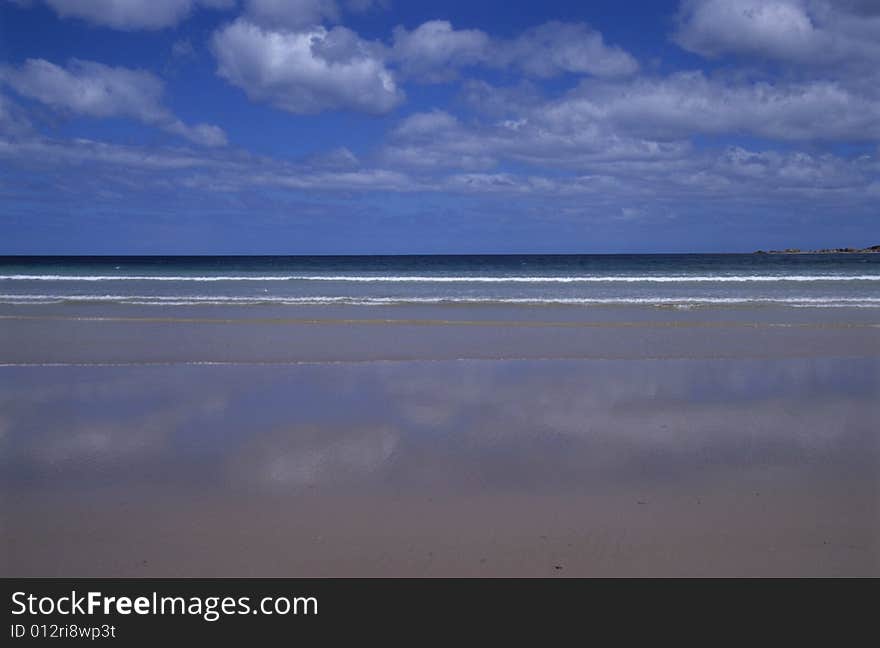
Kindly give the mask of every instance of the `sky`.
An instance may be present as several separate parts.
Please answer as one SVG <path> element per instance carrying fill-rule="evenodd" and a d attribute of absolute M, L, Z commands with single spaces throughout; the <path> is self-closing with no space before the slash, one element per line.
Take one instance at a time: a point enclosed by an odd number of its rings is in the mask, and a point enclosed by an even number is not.
<path fill-rule="evenodd" d="M 880 0 L 580 0 L 429 2 L 394 0 L 0 0 L 0 254 L 318 254 L 732 252 L 785 247 L 867 246 L 880 244 Z"/>

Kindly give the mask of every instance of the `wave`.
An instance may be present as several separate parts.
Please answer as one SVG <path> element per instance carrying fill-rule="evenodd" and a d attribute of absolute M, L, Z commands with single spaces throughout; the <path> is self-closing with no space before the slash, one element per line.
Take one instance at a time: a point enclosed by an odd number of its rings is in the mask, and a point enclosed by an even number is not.
<path fill-rule="evenodd" d="M 137 305 L 193 306 L 202 305 L 351 305 L 380 306 L 415 304 L 438 305 L 493 305 L 597 305 L 646 305 L 687 307 L 706 305 L 725 306 L 775 304 L 802 307 L 880 307 L 880 298 L 866 297 L 691 297 L 591 298 L 524 298 L 444 296 L 440 297 L 380 297 L 346 296 L 291 297 L 275 296 L 155 296 L 129 295 L 0 295 L 0 303 L 21 305 L 93 303 L 98 302 Z"/>
<path fill-rule="evenodd" d="M 433 275 L 214 275 L 210 276 L 130 275 L 67 275 L 15 274 L 11 275 L 0 275 L 0 281 L 73 281 L 90 282 L 113 281 L 159 281 L 163 282 L 306 281 L 374 283 L 614 283 L 711 283 L 784 282 L 861 281 L 880 281 L 880 274 L 843 275 L 639 275 L 539 276 L 475 276 L 461 275 L 455 276 Z"/>

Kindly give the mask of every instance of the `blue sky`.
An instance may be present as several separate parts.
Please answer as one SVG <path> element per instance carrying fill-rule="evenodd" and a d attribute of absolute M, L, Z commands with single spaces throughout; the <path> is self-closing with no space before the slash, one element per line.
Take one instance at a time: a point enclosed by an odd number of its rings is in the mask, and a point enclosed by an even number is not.
<path fill-rule="evenodd" d="M 13 254 L 242 254 L 749 251 L 756 248 L 880 245 L 880 3 L 873 0 L 679 0 L 563 2 L 434 2 L 362 0 L 0 0 L 0 253 Z"/>

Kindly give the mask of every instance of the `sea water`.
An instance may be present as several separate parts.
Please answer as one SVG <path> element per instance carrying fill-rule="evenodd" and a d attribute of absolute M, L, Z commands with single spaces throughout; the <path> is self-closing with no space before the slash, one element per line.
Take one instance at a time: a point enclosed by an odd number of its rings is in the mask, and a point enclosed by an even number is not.
<path fill-rule="evenodd" d="M 356 304 L 361 305 L 417 304 L 567 304 L 596 307 L 627 304 L 690 307 L 774 304 L 801 308 L 858 307 L 880 308 L 880 254 L 642 254 L 638 255 L 480 255 L 380 256 L 0 257 L 0 303 L 27 304 L 66 303 L 114 303 L 160 305 Z"/>

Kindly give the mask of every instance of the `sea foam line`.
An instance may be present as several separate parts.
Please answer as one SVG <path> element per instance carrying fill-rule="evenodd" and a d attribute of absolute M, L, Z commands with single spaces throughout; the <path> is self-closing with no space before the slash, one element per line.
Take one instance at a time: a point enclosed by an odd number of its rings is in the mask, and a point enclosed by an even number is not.
<path fill-rule="evenodd" d="M 771 282 L 863 281 L 880 281 L 880 274 L 844 275 L 649 275 L 634 276 L 626 275 L 554 276 L 492 276 L 368 275 L 243 275 L 201 276 L 131 275 L 66 275 L 14 274 L 0 276 L 0 281 L 77 281 L 86 282 L 119 281 L 201 282 L 246 281 L 309 281 L 372 283 L 607 283 L 611 282 L 636 283 Z"/>
<path fill-rule="evenodd" d="M 134 305 L 165 305 L 172 306 L 195 305 L 256 305 L 265 304 L 288 305 L 325 305 L 330 304 L 353 305 L 456 304 L 570 305 L 645 305 L 690 305 L 713 304 L 725 305 L 774 303 L 790 305 L 819 306 L 865 306 L 880 307 L 880 298 L 868 297 L 710 297 L 576 298 L 555 298 L 455 297 L 394 297 L 326 296 L 292 297 L 278 296 L 167 296 L 133 295 L 33 295 L 0 294 L 0 304 L 114 303 Z"/>

